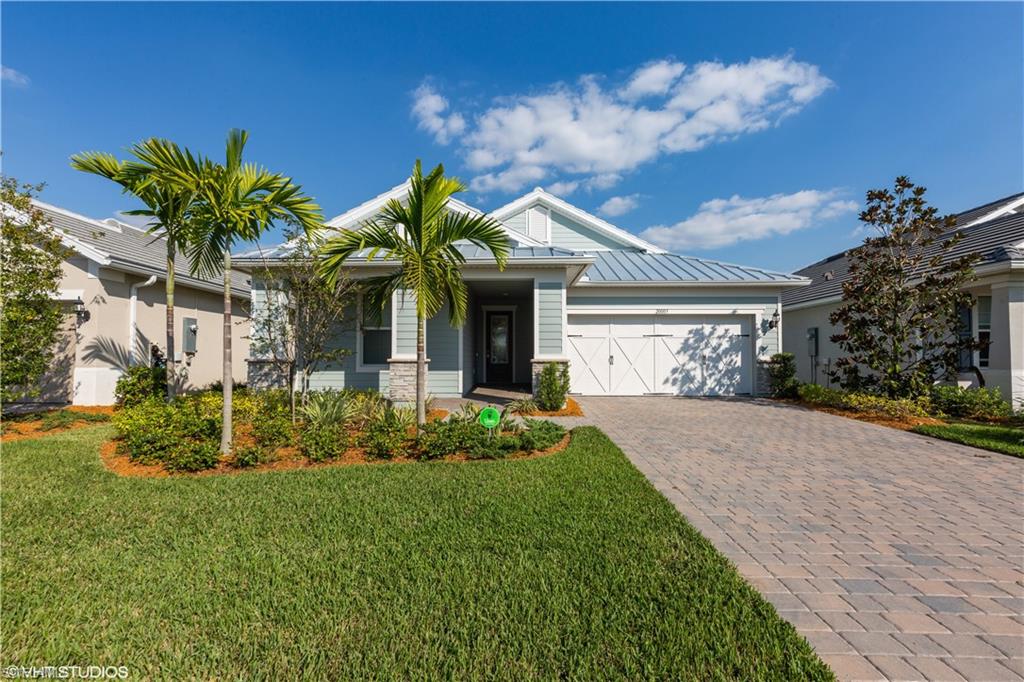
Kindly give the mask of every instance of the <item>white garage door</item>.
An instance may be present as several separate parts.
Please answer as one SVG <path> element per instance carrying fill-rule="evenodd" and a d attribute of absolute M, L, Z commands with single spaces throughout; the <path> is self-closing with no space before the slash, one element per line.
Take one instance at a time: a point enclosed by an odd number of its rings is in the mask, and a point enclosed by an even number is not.
<path fill-rule="evenodd" d="M 568 338 L 570 365 L 571 392 L 584 395 L 633 395 L 656 394 L 689 395 L 720 395 L 749 394 L 751 390 L 751 321 L 750 317 L 730 315 L 616 315 L 570 314 L 568 318 Z"/>

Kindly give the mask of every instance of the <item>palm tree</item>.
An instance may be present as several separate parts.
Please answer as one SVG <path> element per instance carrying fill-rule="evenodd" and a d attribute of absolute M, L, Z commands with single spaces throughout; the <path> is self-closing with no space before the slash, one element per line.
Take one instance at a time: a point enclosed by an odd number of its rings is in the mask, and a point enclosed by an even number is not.
<path fill-rule="evenodd" d="M 203 157 L 194 163 L 185 158 L 163 170 L 159 181 L 169 181 L 194 195 L 190 211 L 193 227 L 186 250 L 193 273 L 208 275 L 222 273 L 224 312 L 223 335 L 223 412 L 221 453 L 230 454 L 232 433 L 232 367 L 231 250 L 239 242 L 254 241 L 277 221 L 286 221 L 310 234 L 322 225 L 321 209 L 289 178 L 250 163 L 243 163 L 242 156 L 249 134 L 238 129 L 228 132 L 225 164 L 221 165 Z"/>
<path fill-rule="evenodd" d="M 195 163 L 188 151 L 182 151 L 174 142 L 151 138 L 132 146 L 131 151 L 139 161 L 118 161 L 111 153 L 87 152 L 71 156 L 71 165 L 75 169 L 104 177 L 121 185 L 125 193 L 132 194 L 144 203 L 147 208 L 127 211 L 129 215 L 150 217 L 148 232 L 166 240 L 167 252 L 165 285 L 166 305 L 166 393 L 168 400 L 172 400 L 176 393 L 174 321 L 175 260 L 177 251 L 182 251 L 188 243 L 188 212 L 193 196 L 191 192 L 173 184 L 151 180 L 170 164 L 180 167 Z M 134 355 L 136 349 L 128 349 Z"/>
<path fill-rule="evenodd" d="M 397 289 L 413 293 L 416 301 L 417 323 L 416 357 L 417 361 L 416 402 L 417 424 L 425 425 L 426 362 L 425 353 L 425 323 L 449 303 L 449 324 L 458 327 L 465 322 L 468 296 L 461 269 L 466 260 L 457 247 L 457 242 L 469 242 L 492 252 L 499 269 L 503 269 L 510 253 L 506 232 L 500 223 L 487 215 L 472 215 L 448 211 L 447 206 L 450 196 L 467 188 L 459 179 L 445 176 L 443 165 L 439 165 L 426 177 L 422 177 L 421 162 L 417 160 L 412 173 L 406 204 L 392 198 L 375 217 L 356 230 L 346 231 L 326 241 L 319 250 L 319 271 L 332 283 L 343 277 L 345 259 L 367 248 L 369 261 L 380 255 L 387 261 L 396 261 L 400 264 L 395 272 L 365 280 L 364 293 L 369 308 L 379 315 Z"/>

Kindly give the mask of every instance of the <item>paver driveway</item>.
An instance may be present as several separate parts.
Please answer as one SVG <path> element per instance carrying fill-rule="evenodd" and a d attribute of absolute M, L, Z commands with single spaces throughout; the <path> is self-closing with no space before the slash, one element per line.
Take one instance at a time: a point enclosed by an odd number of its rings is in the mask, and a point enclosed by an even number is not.
<path fill-rule="evenodd" d="M 1016 680 L 1024 673 L 1024 461 L 853 420 L 766 401 L 656 398 L 580 398 L 588 422 L 598 425 L 701 532 L 705 534 L 815 647 L 841 679 Z"/>

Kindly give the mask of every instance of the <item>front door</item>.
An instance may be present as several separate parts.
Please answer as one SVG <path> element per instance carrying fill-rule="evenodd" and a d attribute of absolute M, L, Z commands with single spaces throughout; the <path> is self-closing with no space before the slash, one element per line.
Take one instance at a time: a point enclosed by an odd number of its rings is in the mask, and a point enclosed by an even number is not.
<path fill-rule="evenodd" d="M 486 355 L 485 382 L 495 384 L 511 384 L 513 379 L 512 364 L 512 337 L 513 315 L 511 311 L 487 311 L 486 316 Z"/>

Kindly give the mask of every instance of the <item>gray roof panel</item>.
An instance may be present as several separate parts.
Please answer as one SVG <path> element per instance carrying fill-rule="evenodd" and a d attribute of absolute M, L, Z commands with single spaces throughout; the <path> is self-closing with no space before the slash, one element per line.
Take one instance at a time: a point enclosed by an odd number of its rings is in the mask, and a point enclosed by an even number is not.
<path fill-rule="evenodd" d="M 583 280 L 592 283 L 628 283 L 632 284 L 641 283 L 661 284 L 670 283 L 783 283 L 802 279 L 789 274 L 730 264 L 701 258 L 671 254 L 659 254 L 626 250 L 588 252 L 596 260 L 585 273 Z"/>

